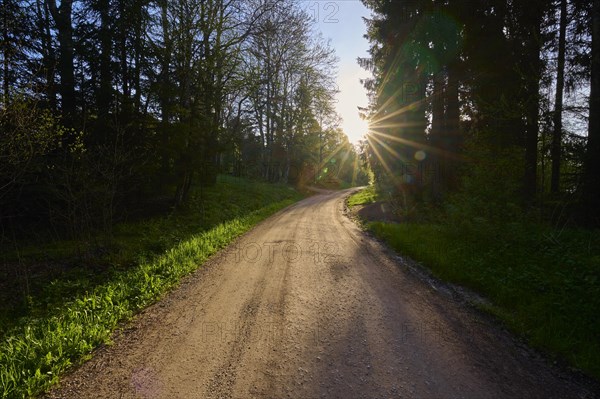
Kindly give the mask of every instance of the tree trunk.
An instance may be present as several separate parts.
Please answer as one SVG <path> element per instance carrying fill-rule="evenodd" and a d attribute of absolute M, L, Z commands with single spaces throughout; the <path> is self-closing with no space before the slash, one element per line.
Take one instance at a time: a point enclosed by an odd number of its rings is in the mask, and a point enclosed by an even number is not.
<path fill-rule="evenodd" d="M 170 140 L 169 134 L 170 114 L 170 71 L 172 47 L 170 35 L 170 29 L 168 17 L 168 0 L 163 0 L 160 2 L 161 12 L 161 23 L 164 46 L 164 50 L 161 56 L 160 88 L 159 93 L 160 98 L 161 118 L 161 168 L 164 175 L 168 174 L 170 167 L 170 154 L 169 150 Z"/>
<path fill-rule="evenodd" d="M 446 90 L 446 108 L 445 131 L 447 142 L 446 151 L 447 149 L 449 158 L 445 165 L 440 165 L 436 171 L 444 175 L 448 190 L 452 190 L 458 187 L 457 175 L 458 165 L 456 160 L 463 144 L 460 129 L 460 114 L 459 91 L 459 82 L 456 62 L 448 67 L 448 82 Z"/>
<path fill-rule="evenodd" d="M 524 22 L 529 29 L 525 30 L 524 34 L 526 38 L 524 56 L 526 64 L 524 70 L 526 74 L 525 79 L 525 107 L 524 111 L 525 119 L 525 171 L 523 185 L 523 190 L 525 202 L 530 205 L 534 203 L 537 192 L 537 172 L 538 150 L 539 120 L 539 106 L 540 98 L 539 91 L 542 66 L 541 57 L 541 34 L 542 10 L 540 2 L 532 2 L 532 4 L 526 6 L 527 10 L 525 14 Z"/>
<path fill-rule="evenodd" d="M 174 204 L 176 208 L 178 208 L 185 204 L 189 195 L 190 190 L 193 176 L 193 172 L 189 170 L 186 170 L 181 173 L 179 184 L 178 183 L 177 187 Z"/>
<path fill-rule="evenodd" d="M 551 171 L 551 185 L 550 190 L 552 194 L 557 194 L 560 189 L 560 171 L 561 155 L 562 133 L 562 120 L 563 102 L 564 80 L 565 59 L 566 37 L 567 13 L 567 0 L 561 0 L 561 9 L 559 33 L 558 63 L 555 102 L 553 121 L 553 128 L 551 154 L 551 160 L 552 164 Z"/>
<path fill-rule="evenodd" d="M 600 206 L 600 0 L 594 0 L 592 8 L 592 42 L 591 65 L 591 77 L 590 94 L 588 139 L 584 166 L 583 203 L 584 207 L 583 211 L 588 221 L 593 224 L 598 225 L 600 214 L 599 210 Z"/>
<path fill-rule="evenodd" d="M 109 0 L 100 0 L 98 6 L 100 13 L 101 25 L 99 34 L 101 47 L 100 64 L 100 84 L 98 96 L 98 101 L 99 133 L 105 133 L 108 122 L 108 116 L 110 108 L 112 85 L 112 77 L 110 64 L 111 60 L 112 44 L 112 30 L 110 25 L 109 4 Z"/>
<path fill-rule="evenodd" d="M 50 28 L 50 17 L 47 2 L 38 0 L 36 3 L 39 25 L 43 62 L 43 74 L 46 85 L 45 89 L 49 108 L 52 112 L 56 111 L 57 105 L 55 75 L 56 56 L 52 44 L 52 38 Z"/>
<path fill-rule="evenodd" d="M 122 93 L 121 112 L 121 119 L 126 125 L 130 119 L 130 109 L 131 105 L 130 96 L 129 67 L 128 62 L 127 33 L 130 27 L 128 26 L 130 22 L 129 14 L 129 10 L 126 8 L 125 1 L 121 0 L 119 3 L 119 9 L 121 29 L 118 40 L 119 52 L 119 62 L 121 74 L 121 89 Z"/>
<path fill-rule="evenodd" d="M 444 104 L 445 92 L 445 88 L 444 73 L 441 71 L 434 75 L 433 80 L 432 109 L 431 143 L 435 148 L 443 149 L 444 122 L 445 116 Z"/>
<path fill-rule="evenodd" d="M 48 0 L 47 4 L 55 22 L 56 28 L 58 32 L 57 36 L 59 44 L 59 60 L 58 64 L 61 81 L 59 90 L 61 97 L 61 107 L 63 119 L 63 124 L 67 127 L 74 127 L 74 122 L 76 106 L 75 91 L 74 62 L 73 28 L 72 25 L 72 0 L 62 0 L 60 7 L 56 6 L 55 0 Z"/>
<path fill-rule="evenodd" d="M 445 108 L 444 103 L 446 92 L 444 71 L 440 71 L 434 75 L 433 82 L 432 109 L 431 144 L 434 147 L 440 151 L 434 154 L 429 154 L 430 161 L 435 164 L 445 163 L 445 152 L 447 149 L 447 139 L 445 129 Z M 444 188 L 439 180 L 431 180 L 431 186 L 432 194 L 435 201 L 440 201 L 443 195 Z"/>
<path fill-rule="evenodd" d="M 10 81 L 9 77 L 10 73 L 10 59 L 12 58 L 10 52 L 10 43 L 8 21 L 9 20 L 7 6 L 6 4 L 5 7 L 2 7 L 2 27 L 3 25 L 2 33 L 4 45 L 3 48 L 3 91 L 2 102 L 5 108 L 7 108 L 10 101 Z"/>
<path fill-rule="evenodd" d="M 143 5 L 143 1 L 135 1 L 135 11 L 134 13 L 135 17 L 134 28 L 135 32 L 134 41 L 134 52 L 135 62 L 133 82 L 135 92 L 134 99 L 134 112 L 137 119 L 141 111 L 141 65 L 144 54 L 142 54 L 143 50 L 143 26 L 144 20 Z"/>

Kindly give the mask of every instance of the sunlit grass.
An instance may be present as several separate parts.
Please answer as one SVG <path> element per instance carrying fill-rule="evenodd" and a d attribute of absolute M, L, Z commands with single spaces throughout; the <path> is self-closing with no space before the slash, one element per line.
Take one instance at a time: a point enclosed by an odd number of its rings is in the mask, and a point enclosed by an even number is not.
<path fill-rule="evenodd" d="M 190 210 L 181 215 L 174 215 L 118 227 L 116 235 L 124 240 L 125 253 L 117 253 L 107 257 L 114 262 L 113 269 L 100 279 L 56 280 L 48 284 L 48 290 L 44 291 L 49 297 L 28 315 L 23 317 L 11 328 L 4 333 L 4 339 L 0 344 L 0 394 L 2 398 L 21 398 L 35 395 L 58 381 L 59 376 L 72 365 L 84 359 L 100 344 L 109 342 L 112 332 L 119 324 L 158 299 L 177 284 L 181 278 L 197 269 L 206 259 L 261 220 L 300 198 L 296 192 L 284 186 L 277 187 L 230 178 L 221 178 L 218 186 L 204 193 L 205 199 L 201 207 L 198 201 L 192 202 Z"/>
<path fill-rule="evenodd" d="M 379 195 L 376 191 L 375 187 L 372 184 L 364 189 L 352 195 L 348 198 L 347 202 L 349 206 L 362 205 L 366 205 L 375 202 L 379 199 Z"/>

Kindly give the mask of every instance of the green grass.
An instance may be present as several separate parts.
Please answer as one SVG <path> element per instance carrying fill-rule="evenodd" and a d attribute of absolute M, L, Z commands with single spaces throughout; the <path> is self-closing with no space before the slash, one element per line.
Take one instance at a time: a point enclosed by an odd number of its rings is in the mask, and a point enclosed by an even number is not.
<path fill-rule="evenodd" d="M 370 204 L 379 200 L 379 196 L 375 189 L 373 185 L 371 185 L 366 188 L 354 194 L 348 198 L 347 202 L 349 206 L 364 205 Z"/>
<path fill-rule="evenodd" d="M 430 269 L 436 277 L 471 288 L 489 298 L 493 305 L 486 309 L 500 318 L 510 329 L 527 338 L 533 346 L 568 360 L 574 366 L 596 378 L 600 378 L 600 318 L 598 314 L 600 307 L 600 235 L 598 231 L 575 230 L 558 231 L 549 227 L 516 225 L 500 228 L 487 227 L 481 234 L 465 234 L 451 225 L 439 224 L 387 224 L 378 222 L 367 224 L 367 228 L 400 253 L 415 259 Z"/>
<path fill-rule="evenodd" d="M 86 358 L 97 345 L 109 342 L 112 333 L 119 323 L 130 318 L 143 308 L 156 301 L 183 277 L 197 269 L 206 259 L 263 219 L 299 199 L 299 195 L 289 187 L 268 185 L 220 176 L 217 186 L 203 192 L 204 202 L 194 197 L 188 210 L 169 216 L 118 226 L 111 242 L 113 247 L 96 262 L 103 263 L 106 270 L 99 272 L 103 267 L 80 265 L 51 281 L 46 281 L 38 295 L 30 299 L 27 311 L 13 324 L 5 327 L 0 349 L 0 393 L 3 398 L 21 398 L 36 395 L 58 381 L 60 375 L 71 366 Z M 24 256 L 33 257 L 37 254 L 64 256 L 72 250 L 73 243 L 54 243 L 46 248 L 24 248 Z"/>

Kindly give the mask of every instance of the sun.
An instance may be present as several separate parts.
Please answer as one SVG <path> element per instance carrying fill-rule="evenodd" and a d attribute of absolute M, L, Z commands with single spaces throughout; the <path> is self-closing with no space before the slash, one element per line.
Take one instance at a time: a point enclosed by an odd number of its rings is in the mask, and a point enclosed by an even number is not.
<path fill-rule="evenodd" d="M 343 131 L 347 134 L 348 138 L 351 143 L 356 144 L 361 140 L 364 139 L 369 130 L 369 125 L 368 121 L 360 118 L 357 110 L 356 115 L 351 115 L 353 114 L 343 116 L 344 121 L 342 125 Z"/>

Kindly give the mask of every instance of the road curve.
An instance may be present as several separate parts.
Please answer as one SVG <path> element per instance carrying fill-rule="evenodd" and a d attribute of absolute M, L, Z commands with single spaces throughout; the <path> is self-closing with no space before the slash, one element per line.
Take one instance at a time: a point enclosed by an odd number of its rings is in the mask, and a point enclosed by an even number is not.
<path fill-rule="evenodd" d="M 99 349 L 92 359 L 64 378 L 60 386 L 49 393 L 48 398 L 414 398 L 596 398 L 591 388 L 551 366 L 485 317 L 415 276 L 400 260 L 362 232 L 343 213 L 343 200 L 348 192 L 334 192 L 310 197 L 272 216 L 213 258 L 160 302 L 147 309 L 115 338 L 113 345 Z"/>

